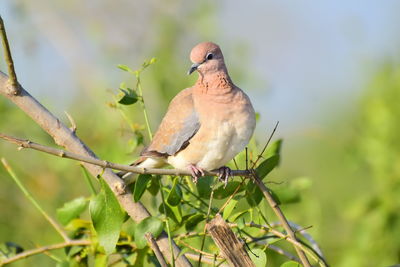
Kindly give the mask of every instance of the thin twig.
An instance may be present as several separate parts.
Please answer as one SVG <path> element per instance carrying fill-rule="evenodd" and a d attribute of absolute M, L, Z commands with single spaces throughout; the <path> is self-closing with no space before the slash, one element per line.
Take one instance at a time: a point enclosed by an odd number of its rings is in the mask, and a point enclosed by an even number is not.
<path fill-rule="evenodd" d="M 168 266 L 160 250 L 160 249 L 155 241 L 154 237 L 153 236 L 150 232 L 146 233 L 145 232 L 145 237 L 148 242 L 149 246 L 151 247 L 157 258 L 159 262 L 162 267 L 166 267 Z"/>
<path fill-rule="evenodd" d="M 169 217 L 168 219 L 166 207 L 164 194 L 163 191 L 163 185 L 161 179 L 157 179 L 159 184 L 161 197 L 162 201 L 163 211 L 164 211 L 166 227 L 168 236 L 170 252 L 171 253 L 171 257 L 170 261 L 173 267 L 175 267 L 175 259 L 173 250 L 172 245 L 172 240 L 169 222 Z"/>
<path fill-rule="evenodd" d="M 44 152 L 52 155 L 75 160 L 88 163 L 102 167 L 134 173 L 141 174 L 171 175 L 180 176 L 191 175 L 190 171 L 186 170 L 172 169 L 162 169 L 140 168 L 132 166 L 119 164 L 106 161 L 95 158 L 77 154 L 60 149 L 53 148 L 36 143 L 31 141 L 10 136 L 0 133 L 0 138 L 8 141 L 18 145 L 23 148 L 28 148 Z M 252 172 L 245 170 L 237 170 L 232 172 L 232 176 L 240 176 L 249 177 Z M 213 171 L 209 172 L 205 171 L 205 175 L 210 175 L 217 176 L 218 172 Z"/>
<path fill-rule="evenodd" d="M 212 187 L 208 208 L 206 220 L 207 223 L 209 220 L 210 215 L 212 208 L 212 204 L 214 192 L 215 186 L 216 183 L 214 183 Z M 206 235 L 207 225 L 206 223 L 203 230 L 203 235 L 201 246 L 201 250 L 205 249 L 204 248 Z M 201 265 L 201 262 L 202 254 L 200 254 L 199 257 L 198 263 L 198 267 L 202 266 Z"/>
<path fill-rule="evenodd" d="M 12 57 L 8 40 L 3 20 L 1 16 L 0 17 L 0 32 L 2 40 L 2 44 L 4 49 L 5 62 L 6 61 L 8 67 L 9 81 L 10 88 L 8 93 L 10 93 L 14 95 L 18 95 L 20 92 L 20 87 L 18 83 L 17 76 L 15 71 L 14 64 Z"/>
<path fill-rule="evenodd" d="M 50 245 L 46 246 L 37 248 L 20 253 L 19 253 L 12 257 L 4 259 L 5 260 L 0 261 L 0 265 L 3 265 L 11 263 L 37 254 L 43 253 L 47 251 L 59 249 L 72 246 L 83 246 L 90 245 L 92 241 L 88 240 L 69 240 L 71 241 Z"/>
<path fill-rule="evenodd" d="M 202 255 L 206 256 L 210 258 L 214 258 L 214 254 L 209 253 L 204 251 L 200 249 L 198 249 L 181 240 L 178 240 L 178 242 L 182 244 L 186 247 L 187 247 L 192 250 L 200 254 L 198 259 L 196 260 L 202 260 L 200 256 L 201 255 Z M 220 256 L 216 256 L 219 258 L 217 259 L 223 260 L 224 258 Z"/>
<path fill-rule="evenodd" d="M 215 264 L 215 256 L 218 256 L 214 254 L 213 257 L 208 257 L 208 256 L 203 254 L 202 261 L 202 263 L 208 264 L 213 266 L 217 266 Z M 187 253 L 185 253 L 186 257 L 195 261 L 199 261 L 198 260 L 200 256 L 195 254 Z M 219 264 L 218 262 L 218 266 L 224 267 L 228 267 L 230 265 L 224 264 L 224 259 L 222 259 L 222 260 Z"/>
<path fill-rule="evenodd" d="M 33 197 L 31 194 L 25 187 L 21 182 L 14 172 L 11 167 L 8 163 L 5 158 L 1 158 L 1 161 L 4 167 L 14 181 L 25 196 L 35 207 L 53 227 L 60 235 L 64 240 L 65 242 L 69 242 L 71 241 L 67 234 L 66 233 L 58 223 L 49 215 L 47 213 Z"/>
<path fill-rule="evenodd" d="M 296 233 L 300 233 L 310 244 L 313 249 L 322 259 L 324 258 L 324 254 L 323 254 L 321 249 L 318 244 L 308 232 L 305 230 L 309 228 L 310 227 L 303 227 L 293 222 L 290 222 L 289 220 L 289 224 L 291 227 Z M 280 222 L 273 222 L 272 224 L 271 222 L 271 227 L 281 226 L 283 224 Z"/>
<path fill-rule="evenodd" d="M 268 203 L 282 224 L 283 228 L 285 229 L 291 239 L 298 241 L 296 236 L 294 232 L 290 226 L 287 219 L 286 218 L 283 213 L 276 201 L 275 201 L 267 188 L 258 176 L 258 175 L 254 170 L 253 173 L 253 178 L 255 182 L 263 194 Z M 295 249 L 304 267 L 311 267 L 311 266 L 306 256 L 303 251 L 296 246 L 295 245 Z"/>
<path fill-rule="evenodd" d="M 258 162 L 262 157 L 262 156 L 269 144 L 279 124 L 279 122 L 278 120 L 272 132 L 269 137 L 269 139 L 268 139 L 266 144 L 264 146 L 261 152 L 258 156 L 254 163 L 253 162 L 252 169 L 256 166 Z"/>

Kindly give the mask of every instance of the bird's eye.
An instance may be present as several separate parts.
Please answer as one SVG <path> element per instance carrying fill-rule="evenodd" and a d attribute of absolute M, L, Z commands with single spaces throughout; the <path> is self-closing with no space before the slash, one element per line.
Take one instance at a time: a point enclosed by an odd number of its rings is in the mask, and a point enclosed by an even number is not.
<path fill-rule="evenodd" d="M 206 57 L 207 60 L 209 60 L 213 59 L 213 54 L 212 53 L 208 53 Z"/>

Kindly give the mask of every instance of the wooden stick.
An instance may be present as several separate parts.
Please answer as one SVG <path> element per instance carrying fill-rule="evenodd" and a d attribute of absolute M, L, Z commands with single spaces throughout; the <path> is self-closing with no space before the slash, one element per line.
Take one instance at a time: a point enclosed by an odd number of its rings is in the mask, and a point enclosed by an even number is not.
<path fill-rule="evenodd" d="M 227 223 L 223 219 L 220 214 L 217 214 L 214 219 L 210 221 L 207 225 L 207 229 L 217 246 L 218 246 L 223 257 L 226 259 L 230 266 L 239 267 L 255 267 L 255 264 L 251 260 L 245 248 L 235 235 Z"/>

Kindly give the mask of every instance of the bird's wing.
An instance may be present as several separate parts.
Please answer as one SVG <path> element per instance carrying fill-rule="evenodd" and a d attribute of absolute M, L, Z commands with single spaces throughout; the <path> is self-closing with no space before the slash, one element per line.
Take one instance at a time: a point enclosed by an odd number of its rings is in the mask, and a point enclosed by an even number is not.
<path fill-rule="evenodd" d="M 194 107 L 192 95 L 192 88 L 187 88 L 179 93 L 171 102 L 168 108 L 167 112 L 162 121 L 149 146 L 141 152 L 141 156 L 148 157 L 167 157 L 175 154 L 186 147 L 189 143 L 189 141 L 196 133 L 200 127 L 199 117 Z"/>

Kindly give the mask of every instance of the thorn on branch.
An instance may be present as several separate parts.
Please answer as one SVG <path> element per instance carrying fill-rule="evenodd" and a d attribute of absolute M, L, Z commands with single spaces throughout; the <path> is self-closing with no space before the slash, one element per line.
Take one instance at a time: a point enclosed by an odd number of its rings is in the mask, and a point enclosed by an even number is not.
<path fill-rule="evenodd" d="M 77 130 L 77 126 L 74 119 L 73 118 L 67 111 L 64 111 L 64 112 L 68 119 L 71 125 L 72 126 L 68 128 L 73 132 L 71 133 L 75 134 Z"/>
<path fill-rule="evenodd" d="M 8 94 L 13 95 L 19 95 L 21 91 L 21 87 L 18 82 L 14 66 L 14 63 L 12 58 L 9 44 L 4 24 L 2 17 L 0 15 L 0 32 L 2 40 L 4 51 L 5 60 L 7 64 L 8 70 L 9 79 L 6 85 L 7 91 Z"/>

